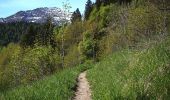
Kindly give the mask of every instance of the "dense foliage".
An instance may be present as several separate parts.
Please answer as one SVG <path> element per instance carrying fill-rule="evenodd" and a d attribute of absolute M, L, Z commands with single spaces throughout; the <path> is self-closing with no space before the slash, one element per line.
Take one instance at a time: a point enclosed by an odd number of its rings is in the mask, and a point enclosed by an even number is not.
<path fill-rule="evenodd" d="M 71 18 L 71 22 L 73 23 L 79 21 L 83 20 L 82 19 L 82 16 L 78 8 L 77 7 L 76 11 L 74 11 Z"/>
<path fill-rule="evenodd" d="M 88 20 L 91 12 L 93 8 L 93 5 L 91 0 L 88 0 L 86 3 L 85 7 L 84 18 L 86 20 Z"/>
<path fill-rule="evenodd" d="M 67 99 L 72 93 L 71 87 L 75 84 L 75 77 L 80 71 L 75 70 L 75 74 L 72 68 L 70 72 L 65 70 L 65 68 L 69 68 L 87 62 L 99 62 L 96 66 L 89 71 L 88 77 L 92 86 L 93 98 L 97 100 L 102 98 L 107 100 L 112 99 L 165 99 L 169 97 L 169 54 L 169 44 L 170 20 L 169 1 L 167 0 L 148 0 L 97 0 L 93 4 L 91 0 L 87 0 L 85 7 L 84 18 L 82 18 L 79 9 L 73 12 L 71 23 L 63 23 L 62 26 L 54 26 L 50 17 L 45 24 L 21 23 L 12 23 L 0 24 L 0 77 L 0 90 L 7 91 L 1 98 L 16 98 L 10 95 L 18 97 L 23 93 L 30 94 L 28 97 L 33 100 L 35 95 L 39 99 L 38 95 L 45 94 L 49 100 L 50 96 L 44 92 L 47 89 L 39 88 L 47 84 L 43 81 L 41 82 L 45 84 L 38 85 L 42 83 L 37 83 L 31 87 L 33 82 L 37 80 L 44 79 L 44 77 L 59 72 L 57 79 L 53 77 L 49 83 L 51 86 L 47 87 L 49 92 L 53 94 L 50 90 L 55 91 L 53 87 L 56 80 L 60 81 L 55 87 L 62 85 L 62 88 L 57 88 L 57 93 L 63 89 L 66 94 L 61 94 L 61 98 Z M 24 84 L 29 84 L 31 86 L 14 89 L 11 93 L 7 90 L 22 85 L 27 86 Z M 102 59 L 111 54 L 114 55 L 100 63 Z M 31 92 L 24 91 L 29 88 Z M 15 94 L 16 90 L 21 92 Z M 67 77 L 67 73 L 72 76 Z M 66 76 L 66 80 L 61 78 Z M 61 75 L 62 71 L 65 73 Z M 53 97 L 59 96 L 57 94 Z M 71 81 L 71 83 L 66 83 Z"/>
<path fill-rule="evenodd" d="M 0 91 L 0 100 L 10 100 L 8 99 L 16 100 L 20 99 L 29 100 L 65 100 L 72 99 L 74 92 L 76 81 L 77 76 L 81 71 L 85 70 L 86 65 L 87 66 L 91 66 L 88 64 L 84 65 L 83 65 L 72 68 L 69 68 L 59 72 L 49 77 L 47 77 L 34 83 L 30 85 L 25 86 L 21 86 L 9 91 L 8 91 L 1 93 Z"/>
<path fill-rule="evenodd" d="M 0 23 L 0 44 L 1 46 L 5 46 L 9 44 L 11 42 L 12 42 L 16 43 L 20 41 L 22 36 L 24 35 L 22 34 L 26 34 L 29 28 L 30 27 L 32 26 L 37 27 L 40 25 L 33 23 L 17 22 L 15 23 Z"/>
<path fill-rule="evenodd" d="M 168 100 L 170 97 L 170 90 L 169 92 L 170 87 L 169 83 L 170 83 L 170 47 L 169 48 L 170 42 L 168 37 L 166 40 L 162 41 L 156 40 L 160 42 L 159 43 L 155 40 L 153 41 L 149 41 L 152 43 L 146 42 L 149 46 L 142 50 L 134 50 L 124 49 L 120 51 L 114 52 L 111 56 L 107 57 L 101 62 L 96 65 L 93 69 L 89 70 L 88 74 L 88 78 L 90 81 L 92 91 L 93 99 L 96 100 L 102 99 L 103 100 L 122 100 L 126 99 L 135 100 L 155 100 L 159 99 L 164 100 Z"/>

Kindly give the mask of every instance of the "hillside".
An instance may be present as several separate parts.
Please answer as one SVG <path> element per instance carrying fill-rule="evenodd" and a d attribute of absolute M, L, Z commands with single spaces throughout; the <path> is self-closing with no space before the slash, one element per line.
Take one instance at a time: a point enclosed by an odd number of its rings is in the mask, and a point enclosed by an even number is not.
<path fill-rule="evenodd" d="M 77 76 L 81 70 L 80 68 L 76 67 L 77 68 L 67 69 L 66 69 L 63 71 L 53 75 L 54 76 L 47 77 L 42 80 L 39 81 L 27 86 L 23 86 L 17 87 L 14 89 L 6 91 L 2 93 L 0 93 L 0 100 L 19 100 L 19 99 L 30 100 L 65 100 L 71 99 L 73 95 L 73 90 L 76 83 L 76 80 Z"/>
<path fill-rule="evenodd" d="M 0 100 L 71 100 L 123 100 L 170 100 L 170 18 L 170 12 L 169 8 L 170 4 L 169 0 L 118 0 L 96 0 L 94 3 L 90 0 L 86 0 L 84 16 L 83 16 L 78 8 L 73 12 L 69 22 L 61 22 L 61 26 L 57 26 L 53 24 L 53 20 L 49 18 L 42 24 L 17 22 L 11 23 L 1 24 L 0 31 Z M 64 6 L 66 13 L 69 13 L 69 3 L 65 3 Z"/>
<path fill-rule="evenodd" d="M 41 7 L 43 8 L 38 8 L 31 10 L 24 11 L 20 11 L 12 15 L 5 18 L 0 18 L 0 23 L 5 23 L 20 22 L 36 23 L 45 23 L 48 17 L 54 18 L 53 19 L 53 23 L 57 25 L 59 25 L 64 21 L 69 21 L 71 17 L 71 13 L 66 14 L 66 12 L 63 12 L 65 11 L 61 9 L 56 7 Z M 66 19 L 65 17 L 66 15 Z"/>
<path fill-rule="evenodd" d="M 139 99 L 137 100 L 146 99 L 158 99 L 168 100 L 170 97 L 169 92 L 170 84 L 169 86 L 170 81 L 169 77 L 170 77 L 169 69 L 170 61 L 170 49 L 169 44 L 170 46 L 169 35 L 166 39 L 159 42 L 152 41 L 151 47 L 140 50 L 133 50 L 125 49 L 118 51 L 114 53 L 108 57 L 104 58 L 101 62 L 93 65 L 85 64 L 82 66 L 78 66 L 74 68 L 66 69 L 63 71 L 59 72 L 52 76 L 43 79 L 31 85 L 25 86 L 21 86 L 6 92 L 0 94 L 0 99 L 3 100 L 13 99 L 14 100 L 20 98 L 24 98 L 27 100 L 39 99 L 48 100 L 48 99 L 53 100 L 67 100 L 73 97 L 75 89 L 76 79 L 81 71 L 85 70 L 87 65 L 89 68 L 87 75 L 90 85 L 92 92 L 92 96 L 93 100 L 99 100 L 97 99 L 108 100 L 115 100 L 134 99 L 132 100 Z"/>
<path fill-rule="evenodd" d="M 93 68 L 88 71 L 88 78 L 91 84 L 91 88 L 93 91 L 93 100 L 100 100 L 98 99 L 107 100 L 122 100 L 126 99 L 135 100 L 168 100 L 170 97 L 170 93 L 169 91 L 170 87 L 169 82 L 170 84 L 170 71 L 169 73 L 170 67 L 170 46 L 169 48 L 170 43 L 170 39 L 169 37 L 159 42 L 155 42 L 155 44 L 149 45 L 151 47 L 140 50 L 134 50 L 124 49 L 120 51 L 114 53 L 110 56 L 105 58 L 104 60 L 97 64 Z"/>

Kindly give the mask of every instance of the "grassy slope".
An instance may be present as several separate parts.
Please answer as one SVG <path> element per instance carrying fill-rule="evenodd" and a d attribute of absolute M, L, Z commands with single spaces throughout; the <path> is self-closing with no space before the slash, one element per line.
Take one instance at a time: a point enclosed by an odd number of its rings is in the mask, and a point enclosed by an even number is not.
<path fill-rule="evenodd" d="M 170 64 L 170 37 L 164 41 L 156 44 L 148 49 L 138 50 L 124 50 L 116 52 L 109 57 L 106 58 L 102 61 L 97 64 L 91 69 L 88 72 L 87 76 L 90 82 L 92 90 L 93 100 L 110 100 L 131 99 L 129 100 L 138 99 L 162 99 L 166 100 L 166 99 L 170 98 Z M 91 67 L 88 65 L 79 66 L 74 68 L 66 69 L 42 80 L 38 81 L 31 85 L 18 87 L 5 92 L 0 92 L 0 100 L 68 100 L 73 96 L 73 92 L 72 88 L 76 85 L 76 79 L 79 73 L 87 67 Z"/>
<path fill-rule="evenodd" d="M 136 100 L 145 100 L 150 99 L 154 100 L 158 99 L 167 100 L 170 98 L 170 48 L 170 38 L 169 38 L 164 41 L 158 44 L 158 42 L 155 46 L 148 48 L 150 49 L 138 50 L 124 50 L 117 52 L 116 52 L 110 57 L 108 57 L 101 62 L 96 65 L 93 69 L 89 70 L 87 76 L 90 82 L 92 90 L 93 99 L 96 100 L 120 100 L 125 99 Z"/>
<path fill-rule="evenodd" d="M 129 100 L 138 99 L 156 99 L 161 98 L 165 100 L 170 98 L 170 70 L 169 66 L 170 62 L 170 37 L 164 41 L 149 48 L 150 49 L 136 50 L 124 50 L 116 52 L 114 54 L 95 65 L 93 68 L 88 71 L 88 76 L 92 90 L 93 100 L 110 100 L 131 99 Z M 88 65 L 79 66 L 74 68 L 66 69 L 42 80 L 36 82 L 31 85 L 18 87 L 5 92 L 0 92 L 0 100 L 68 100 L 73 96 L 73 92 L 72 88 L 75 86 L 77 77 L 80 72 L 88 67 L 92 67 Z"/>
<path fill-rule="evenodd" d="M 10 90 L 6 92 L 0 92 L 0 100 L 66 100 L 70 99 L 73 95 L 73 90 L 71 89 L 75 86 L 76 82 L 76 79 L 78 75 L 83 69 L 85 67 L 81 66 L 78 66 L 78 67 L 67 69 L 64 70 L 55 74 L 56 75 L 50 76 L 48 77 L 43 80 L 38 81 L 35 83 L 31 85 L 25 86 L 21 86 L 17 88 Z"/>

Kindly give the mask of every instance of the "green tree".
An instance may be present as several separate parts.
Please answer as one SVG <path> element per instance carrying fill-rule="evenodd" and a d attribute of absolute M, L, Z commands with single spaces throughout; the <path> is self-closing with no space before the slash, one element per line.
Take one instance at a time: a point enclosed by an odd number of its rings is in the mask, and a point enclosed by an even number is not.
<path fill-rule="evenodd" d="M 82 55 L 82 59 L 81 57 L 82 60 L 89 59 L 95 59 L 97 49 L 96 42 L 94 39 L 94 36 L 91 32 L 87 31 L 88 32 L 84 32 L 83 35 L 83 41 L 80 42 L 79 47 L 80 54 Z"/>
<path fill-rule="evenodd" d="M 118 0 L 116 1 L 120 4 L 129 4 L 133 1 L 131 0 Z"/>
<path fill-rule="evenodd" d="M 110 4 L 116 1 L 114 0 L 101 0 L 102 4 L 105 6 Z"/>
<path fill-rule="evenodd" d="M 62 61 L 61 59 L 62 65 L 62 69 L 64 67 L 64 63 L 65 51 L 65 47 L 64 49 L 65 44 L 64 33 L 64 29 L 68 22 L 66 21 L 67 22 L 63 22 L 62 25 L 60 33 L 61 33 L 61 54 L 60 54 Z M 65 21 L 67 18 L 67 14 L 70 13 L 70 9 L 71 7 L 69 1 L 68 0 L 65 2 L 63 2 L 64 18 Z"/>
<path fill-rule="evenodd" d="M 20 44 L 25 47 L 26 46 L 33 46 L 33 45 L 35 42 L 36 31 L 33 25 L 31 25 L 28 29 L 27 33 L 23 35 L 21 39 L 21 43 Z"/>
<path fill-rule="evenodd" d="M 97 8 L 98 9 L 99 9 L 102 3 L 101 0 L 96 0 L 95 4 Z"/>
<path fill-rule="evenodd" d="M 54 39 L 54 35 L 53 31 L 54 25 L 52 23 L 52 18 L 49 17 L 49 19 L 48 17 L 46 23 L 42 26 L 41 30 L 42 31 L 38 33 L 37 36 L 37 40 L 38 44 L 47 46 L 48 45 L 52 45 L 53 46 L 55 44 Z"/>
<path fill-rule="evenodd" d="M 71 18 L 71 22 L 73 23 L 78 21 L 82 21 L 81 20 L 82 17 L 80 12 L 78 8 L 77 7 L 76 11 L 74 11 Z"/>
<path fill-rule="evenodd" d="M 93 5 L 91 0 L 88 0 L 86 3 L 85 8 L 84 19 L 87 20 L 89 19 L 90 14 L 92 11 Z"/>

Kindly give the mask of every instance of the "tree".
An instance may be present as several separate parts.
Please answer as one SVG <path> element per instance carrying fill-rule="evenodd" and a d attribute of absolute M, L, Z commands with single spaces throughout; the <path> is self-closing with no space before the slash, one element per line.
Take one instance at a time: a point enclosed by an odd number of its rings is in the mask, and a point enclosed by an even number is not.
<path fill-rule="evenodd" d="M 101 5 L 106 6 L 111 4 L 114 3 L 118 2 L 118 0 L 96 0 L 95 4 L 98 10 L 99 10 L 99 9 Z"/>
<path fill-rule="evenodd" d="M 131 0 L 117 0 L 118 3 L 122 5 L 123 4 L 129 4 L 133 1 Z"/>
<path fill-rule="evenodd" d="M 77 7 L 76 11 L 74 11 L 71 18 L 71 22 L 73 23 L 78 21 L 82 21 L 81 20 L 82 17 L 80 12 L 78 8 Z"/>
<path fill-rule="evenodd" d="M 54 36 L 53 31 L 54 25 L 52 23 L 52 18 L 50 17 L 48 17 L 46 23 L 42 26 L 41 30 L 42 31 L 37 34 L 37 39 L 36 37 L 38 44 L 47 46 L 48 45 L 52 45 L 53 47 L 54 41 Z"/>
<path fill-rule="evenodd" d="M 89 19 L 90 14 L 92 11 L 93 5 L 91 0 L 88 0 L 86 3 L 85 8 L 84 19 L 87 20 Z"/>
<path fill-rule="evenodd" d="M 53 27 L 54 27 L 52 23 L 52 18 L 49 17 L 47 20 L 47 21 L 44 26 L 45 34 L 44 33 L 45 39 L 44 41 L 46 41 L 45 45 L 53 44 L 51 43 L 52 41 L 54 36 L 53 31 Z"/>
<path fill-rule="evenodd" d="M 96 42 L 94 38 L 94 33 L 92 33 L 88 31 L 86 32 L 84 32 L 83 35 L 83 42 L 82 40 L 79 44 L 79 49 L 80 53 L 82 56 L 82 60 L 88 59 L 92 59 L 95 60 L 97 48 Z"/>
<path fill-rule="evenodd" d="M 9 44 L 11 42 L 12 42 L 16 43 L 21 42 L 21 38 L 26 37 L 24 36 L 29 34 L 28 33 L 30 26 L 34 27 L 34 31 L 37 31 L 33 33 L 36 33 L 38 30 L 36 28 L 41 25 L 37 23 L 33 23 L 19 22 L 12 22 L 10 23 L 0 23 L 0 45 L 5 46 Z"/>
<path fill-rule="evenodd" d="M 99 9 L 102 3 L 101 0 L 96 0 L 95 4 L 96 4 L 97 9 Z"/>
<path fill-rule="evenodd" d="M 102 4 L 105 6 L 110 4 L 116 1 L 114 0 L 101 0 Z"/>
<path fill-rule="evenodd" d="M 33 25 L 31 25 L 28 29 L 27 33 L 23 35 L 21 39 L 21 43 L 20 44 L 25 47 L 26 46 L 32 46 L 33 45 L 35 41 L 36 31 Z"/>
<path fill-rule="evenodd" d="M 62 23 L 61 32 L 62 36 L 61 37 L 61 54 L 62 64 L 62 68 L 64 68 L 64 63 L 65 51 L 64 47 L 65 45 L 64 32 L 65 25 L 67 24 L 67 21 L 65 21 Z M 67 14 L 71 12 L 69 11 L 71 7 L 69 1 L 68 0 L 65 2 L 63 2 L 64 18 L 64 20 L 67 20 Z"/>

